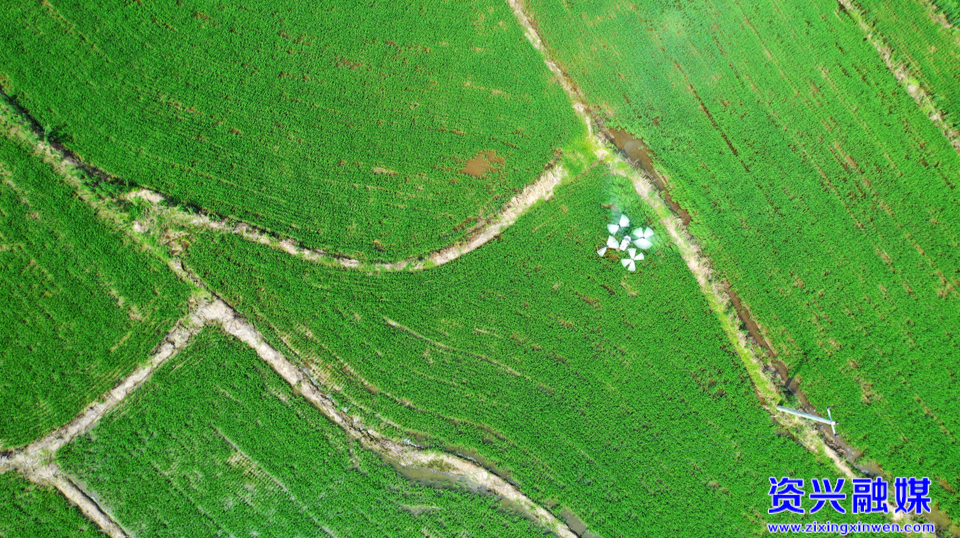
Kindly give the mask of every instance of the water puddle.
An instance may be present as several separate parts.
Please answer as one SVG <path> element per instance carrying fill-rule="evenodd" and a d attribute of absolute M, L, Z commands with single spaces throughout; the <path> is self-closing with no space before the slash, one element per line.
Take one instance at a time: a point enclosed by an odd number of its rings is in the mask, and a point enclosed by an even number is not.
<path fill-rule="evenodd" d="M 660 175 L 653 164 L 651 151 L 642 139 L 638 139 L 622 129 L 605 129 L 606 133 L 611 137 L 614 144 L 631 162 L 640 167 L 644 174 L 651 178 L 663 194 L 665 199 L 671 208 L 681 219 L 684 225 L 690 224 L 691 219 L 689 212 L 681 207 L 672 197 L 665 179 Z"/>
<path fill-rule="evenodd" d="M 460 172 L 474 177 L 479 178 L 491 170 L 498 170 L 501 168 L 497 165 L 501 165 L 506 161 L 501 157 L 497 156 L 495 151 L 491 150 L 487 150 L 479 153 L 465 163 L 464 168 Z"/>

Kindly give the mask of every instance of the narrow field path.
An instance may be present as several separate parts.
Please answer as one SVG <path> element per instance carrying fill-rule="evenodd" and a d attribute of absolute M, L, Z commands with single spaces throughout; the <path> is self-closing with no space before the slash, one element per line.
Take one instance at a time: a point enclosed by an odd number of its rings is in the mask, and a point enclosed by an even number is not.
<path fill-rule="evenodd" d="M 841 6 L 851 15 L 865 35 L 865 39 L 874 47 L 888 69 L 934 125 L 939 129 L 956 151 L 960 153 L 960 131 L 946 121 L 944 113 L 936 107 L 933 97 L 922 85 L 914 82 L 917 78 L 906 63 L 897 59 L 895 52 L 884 37 L 868 23 L 864 13 L 852 0 L 838 0 Z M 947 24 L 944 17 L 943 22 Z"/>
<path fill-rule="evenodd" d="M 951 25 L 945 14 L 937 4 L 941 0 L 916 0 L 926 8 L 930 19 L 946 29 L 954 31 L 957 31 L 957 26 Z"/>
<path fill-rule="evenodd" d="M 131 394 L 144 384 L 156 370 L 187 346 L 192 339 L 210 321 L 211 303 L 202 302 L 194 305 L 190 313 L 175 324 L 154 351 L 146 363 L 121 381 L 110 391 L 91 404 L 72 420 L 46 436 L 24 447 L 0 458 L 0 472 L 17 471 L 29 480 L 37 484 L 55 487 L 72 502 L 92 521 L 111 537 L 126 537 L 127 535 L 108 513 L 99 506 L 94 499 L 66 476 L 55 463 L 50 463 L 57 451 L 77 437 L 88 432 L 108 413 L 119 405 Z"/>
<path fill-rule="evenodd" d="M 129 534 L 116 522 L 110 514 L 60 470 L 59 466 L 55 462 L 24 473 L 29 480 L 37 484 L 55 487 L 59 491 L 70 501 L 77 506 L 86 517 L 93 522 L 106 534 L 112 538 L 129 538 Z"/>
<path fill-rule="evenodd" d="M 527 185 L 491 216 L 480 220 L 467 234 L 465 238 L 426 255 L 393 262 L 369 262 L 329 253 L 321 249 L 304 248 L 291 238 L 284 238 L 234 219 L 222 219 L 192 214 L 175 207 L 169 207 L 164 203 L 166 199 L 161 193 L 145 188 L 126 194 L 127 199 L 141 199 L 150 203 L 155 214 L 166 218 L 173 224 L 190 228 L 216 230 L 237 234 L 249 240 L 272 247 L 310 261 L 326 261 L 345 268 L 378 271 L 415 271 L 448 263 L 480 247 L 496 237 L 537 202 L 551 199 L 554 189 L 569 175 L 560 163 L 560 156 L 556 156 L 544 166 L 544 171 L 534 182 Z M 82 163 L 64 147 L 43 141 L 40 125 L 26 111 L 14 109 L 7 94 L 0 87 L 0 119 L 11 134 L 35 147 L 39 155 L 59 172 L 72 186 L 80 188 L 80 170 L 102 179 L 115 182 L 120 180 L 91 165 Z M 117 216 L 107 204 L 86 192 L 80 192 L 80 196 L 97 210 L 100 217 L 117 221 Z M 155 223 L 139 221 L 134 223 L 134 231 L 139 233 L 148 229 Z"/>
<path fill-rule="evenodd" d="M 216 298 L 206 311 L 207 321 L 219 324 L 225 332 L 237 338 L 249 346 L 297 392 L 366 448 L 378 454 L 394 466 L 425 470 L 465 480 L 471 484 L 515 503 L 532 519 L 548 530 L 563 538 L 577 538 L 574 533 L 551 513 L 530 500 L 514 486 L 477 464 L 448 454 L 435 452 L 393 441 L 364 426 L 359 417 L 351 416 L 340 410 L 335 402 L 326 394 L 317 388 L 307 374 L 266 341 L 259 331 L 222 300 Z M 447 470 L 441 473 L 431 469 L 431 464 L 439 461 L 444 463 Z"/>
<path fill-rule="evenodd" d="M 745 331 L 740 328 L 740 322 L 729 295 L 710 262 L 678 215 L 671 210 L 653 179 L 633 165 L 623 156 L 608 149 L 613 138 L 599 119 L 592 116 L 585 97 L 573 81 L 552 58 L 521 0 L 507 0 L 516 18 L 523 28 L 528 39 L 542 55 L 546 64 L 566 91 L 578 116 L 588 125 L 595 145 L 595 156 L 610 166 L 611 172 L 629 179 L 640 198 L 654 211 L 671 242 L 676 245 L 685 263 L 698 282 L 700 289 L 720 323 L 723 331 L 740 358 L 752 381 L 759 401 L 776 420 L 800 433 L 799 438 L 812 454 L 825 454 L 843 476 L 854 476 L 853 472 L 840 455 L 823 440 L 817 429 L 800 420 L 792 421 L 783 419 L 783 414 L 776 411 L 776 405 L 780 400 L 778 388 L 760 355 L 758 342 L 753 341 Z"/>
<path fill-rule="evenodd" d="M 415 257 L 393 262 L 368 262 L 328 253 L 320 249 L 304 248 L 292 239 L 281 239 L 273 234 L 256 228 L 246 223 L 191 214 L 176 208 L 167 207 L 161 194 L 145 188 L 126 195 L 128 199 L 140 199 L 150 203 L 156 215 L 168 220 L 173 224 L 187 228 L 219 231 L 232 233 L 254 242 L 272 247 L 306 260 L 315 261 L 326 261 L 344 268 L 377 271 L 416 271 L 448 263 L 480 247 L 493 239 L 516 221 L 518 217 L 539 201 L 550 199 L 556 186 L 569 174 L 555 158 L 536 181 L 528 185 L 511 199 L 493 216 L 483 220 L 472 229 L 465 239 L 421 257 Z M 136 222 L 134 231 L 141 231 L 151 227 L 149 222 Z"/>

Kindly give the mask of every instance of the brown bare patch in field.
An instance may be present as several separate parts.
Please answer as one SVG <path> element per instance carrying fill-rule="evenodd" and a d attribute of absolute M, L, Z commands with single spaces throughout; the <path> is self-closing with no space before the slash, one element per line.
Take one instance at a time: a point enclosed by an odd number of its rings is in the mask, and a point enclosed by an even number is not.
<path fill-rule="evenodd" d="M 397 172 L 386 168 L 380 167 L 373 167 L 372 171 L 374 174 L 383 175 L 397 175 Z"/>
<path fill-rule="evenodd" d="M 482 177 L 491 170 L 498 170 L 501 168 L 496 165 L 501 165 L 506 161 L 501 157 L 497 156 L 495 151 L 491 150 L 487 150 L 479 153 L 465 163 L 465 166 L 459 172 L 478 178 Z"/>

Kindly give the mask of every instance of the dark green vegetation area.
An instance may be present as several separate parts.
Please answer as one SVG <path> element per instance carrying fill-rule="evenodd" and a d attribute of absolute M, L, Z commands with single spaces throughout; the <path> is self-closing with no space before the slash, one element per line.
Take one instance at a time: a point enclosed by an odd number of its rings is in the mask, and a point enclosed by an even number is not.
<path fill-rule="evenodd" d="M 844 437 L 863 451 L 864 462 L 878 463 L 886 476 L 929 476 L 934 482 L 930 492 L 942 511 L 960 514 L 960 492 L 957 398 L 957 339 L 960 328 L 960 156 L 897 83 L 854 20 L 835 3 L 744 2 L 637 5 L 611 1 L 575 4 L 550 0 L 534 0 L 530 3 L 548 44 L 602 116 L 645 140 L 679 204 L 691 212 L 693 233 L 763 327 L 768 341 L 819 411 L 832 404 Z"/>
<path fill-rule="evenodd" d="M 435 536 L 535 536 L 541 533 L 519 516 L 499 510 L 499 500 L 464 490 L 439 489 L 413 484 L 358 444 L 303 399 L 246 345 L 209 328 L 85 437 L 80 438 L 61 452 L 62 465 L 110 508 L 121 525 L 135 536 L 359 536 L 382 537 Z"/>
<path fill-rule="evenodd" d="M 0 84 L 82 158 L 127 181 L 156 189 L 180 201 L 296 238 L 308 246 L 368 259 L 394 259 L 418 255 L 460 239 L 477 220 L 498 210 L 515 192 L 538 176 L 557 148 L 583 133 L 561 88 L 552 82 L 542 59 L 525 39 L 506 3 L 499 0 L 407 2 L 334 2 L 308 3 L 246 2 L 242 7 L 226 2 L 83 2 L 71 0 L 12 4 L 0 14 Z M 476 177 L 461 172 L 472 159 Z"/>
<path fill-rule="evenodd" d="M 85 406 L 143 361 L 184 311 L 188 290 L 165 266 L 163 262 L 142 251 L 104 221 L 49 166 L 10 139 L 0 138 L 0 310 L 4 313 L 0 341 L 0 401 L 4 401 L 4 417 L 0 424 L 0 448 L 24 444 L 70 420 Z"/>
<path fill-rule="evenodd" d="M 282 348 L 366 411 L 418 432 L 416 442 L 464 453 L 499 468 L 535 500 L 555 510 L 570 509 L 604 537 L 635 536 L 639 529 L 657 535 L 681 532 L 695 519 L 706 535 L 725 536 L 757 534 L 770 504 L 768 476 L 833 476 L 791 438 L 778 432 L 758 400 L 740 361 L 732 351 L 690 272 L 671 244 L 660 241 L 636 274 L 627 273 L 616 260 L 599 258 L 594 250 L 606 239 L 605 225 L 622 210 L 639 225 L 649 218 L 626 179 L 606 174 L 602 165 L 559 188 L 554 200 L 538 205 L 494 242 L 452 263 L 421 273 L 366 274 L 312 264 L 229 235 L 201 235 L 191 248 L 186 261 Z"/>
<path fill-rule="evenodd" d="M 11 538 L 61 537 L 66 538 L 104 536 L 97 527 L 53 488 L 39 487 L 12 473 L 0 475 L 0 537 Z"/>

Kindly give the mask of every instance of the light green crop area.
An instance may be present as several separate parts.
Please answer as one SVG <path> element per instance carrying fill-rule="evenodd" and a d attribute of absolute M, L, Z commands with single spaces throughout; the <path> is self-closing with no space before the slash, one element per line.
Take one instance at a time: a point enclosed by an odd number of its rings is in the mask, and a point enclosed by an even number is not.
<path fill-rule="evenodd" d="M 445 536 L 534 536 L 540 533 L 526 519 L 499 509 L 500 500 L 463 489 L 436 489 L 404 480 L 394 469 L 355 442 L 300 397 L 247 346 L 221 333 L 207 329 L 92 431 L 60 452 L 62 467 L 82 480 L 127 531 L 137 536 L 368 536 L 372 537 Z"/>
<path fill-rule="evenodd" d="M 24 444 L 70 420 L 84 407 L 147 358 L 162 337 L 184 313 L 188 290 L 160 260 L 150 256 L 103 220 L 48 165 L 13 141 L 2 137 L 0 141 L 0 311 L 4 312 L 0 337 L 0 401 L 4 402 L 4 418 L 0 423 L 0 448 Z"/>
<path fill-rule="evenodd" d="M 356 2 L 197 2 L 67 2 L 21 3 L 0 13 L 0 82 L 32 114 L 82 158 L 127 181 L 156 189 L 180 201 L 218 214 L 232 216 L 311 246 L 367 259 L 394 259 L 423 254 L 458 240 L 481 218 L 494 213 L 525 185 L 535 180 L 560 146 L 582 133 L 567 100 L 503 1 Z"/>
<path fill-rule="evenodd" d="M 854 19 L 835 3 L 762 1 L 758 2 L 627 3 L 610 1 L 573 4 L 551 0 L 531 0 L 530 8 L 551 50 L 608 122 L 641 137 L 678 203 L 691 213 L 691 229 L 724 278 L 728 279 L 795 380 L 822 414 L 830 404 L 837 420 L 857 423 L 839 430 L 888 476 L 930 476 L 932 496 L 948 514 L 960 510 L 960 483 L 955 462 L 960 461 L 960 416 L 956 411 L 957 356 L 960 315 L 960 157 L 885 65 Z M 952 64 L 950 46 L 943 45 L 945 74 Z M 925 46 L 938 46 L 937 33 L 927 33 Z"/>
<path fill-rule="evenodd" d="M 767 519 L 769 476 L 816 476 L 833 474 L 774 424 L 758 402 L 746 371 L 731 349 L 690 271 L 672 246 L 659 238 L 635 273 L 628 273 L 615 257 L 600 258 L 595 251 L 607 238 L 606 224 L 624 212 L 640 227 L 652 224 L 628 181 L 597 167 L 558 189 L 553 200 L 536 206 L 498 239 L 454 262 L 418 273 L 365 274 L 308 263 L 230 235 L 203 234 L 190 249 L 187 262 L 216 290 L 329 386 L 342 386 L 348 405 L 380 427 L 374 414 L 416 432 L 416 442 L 470 455 L 499 469 L 518 483 L 522 491 L 559 514 L 566 507 L 602 536 L 675 535 L 696 519 L 710 536 L 759 534 L 763 521 L 785 522 L 789 517 Z"/>
<path fill-rule="evenodd" d="M 52 536 L 67 538 L 103 536 L 94 524 L 88 520 L 84 516 L 76 507 L 71 505 L 53 488 L 36 486 L 14 473 L 0 474 L 0 536 L 7 538 L 34 538 Z"/>
<path fill-rule="evenodd" d="M 960 389 L 960 155 L 952 128 L 960 124 L 960 0 L 724 1 L 521 0 L 205 1 L 36 0 L 12 3 L 0 13 L 0 98 L 21 116 L 0 147 L 0 451 L 25 445 L 65 423 L 144 361 L 196 296 L 221 298 L 361 427 L 414 450 L 443 452 L 496 474 L 583 538 L 767 535 L 766 523 L 885 522 L 893 515 L 852 513 L 852 483 L 844 485 L 846 512 L 771 513 L 770 477 L 805 479 L 803 509 L 812 509 L 813 478 L 835 480 L 846 471 L 829 459 L 838 454 L 857 475 L 885 477 L 895 502 L 895 477 L 928 477 L 937 534 L 960 534 Z M 210 326 L 100 420 L 55 454 L 5 451 L 0 465 L 25 474 L 53 460 L 131 536 L 534 537 L 551 532 L 522 517 L 515 504 L 464 486 L 441 461 L 414 471 L 365 448 L 298 394 L 248 347 Z M 52 507 L 53 491 L 27 488 L 10 474 L 0 478 L 17 530 L 50 524 L 72 533 L 76 511 Z M 632 273 L 618 248 L 597 255 L 608 239 L 607 225 L 625 216 L 655 237 Z M 491 238 L 477 235 L 522 189 L 543 177 L 560 183 Z M 49 160 L 83 163 L 79 189 L 14 138 L 30 125 Z M 777 402 L 838 420 L 837 436 L 775 410 Z M 637 196 L 648 180 L 656 184 L 666 203 L 654 211 Z M 439 262 L 430 253 L 469 242 L 471 250 Z M 601 146 L 606 135 L 630 162 L 611 159 Z M 132 199 L 129 191 L 144 187 L 166 200 Z M 747 326 L 742 328 L 720 289 L 728 289 Z M 759 361 L 741 330 L 756 337 Z M 181 282 L 166 263 L 201 289 Z"/>

